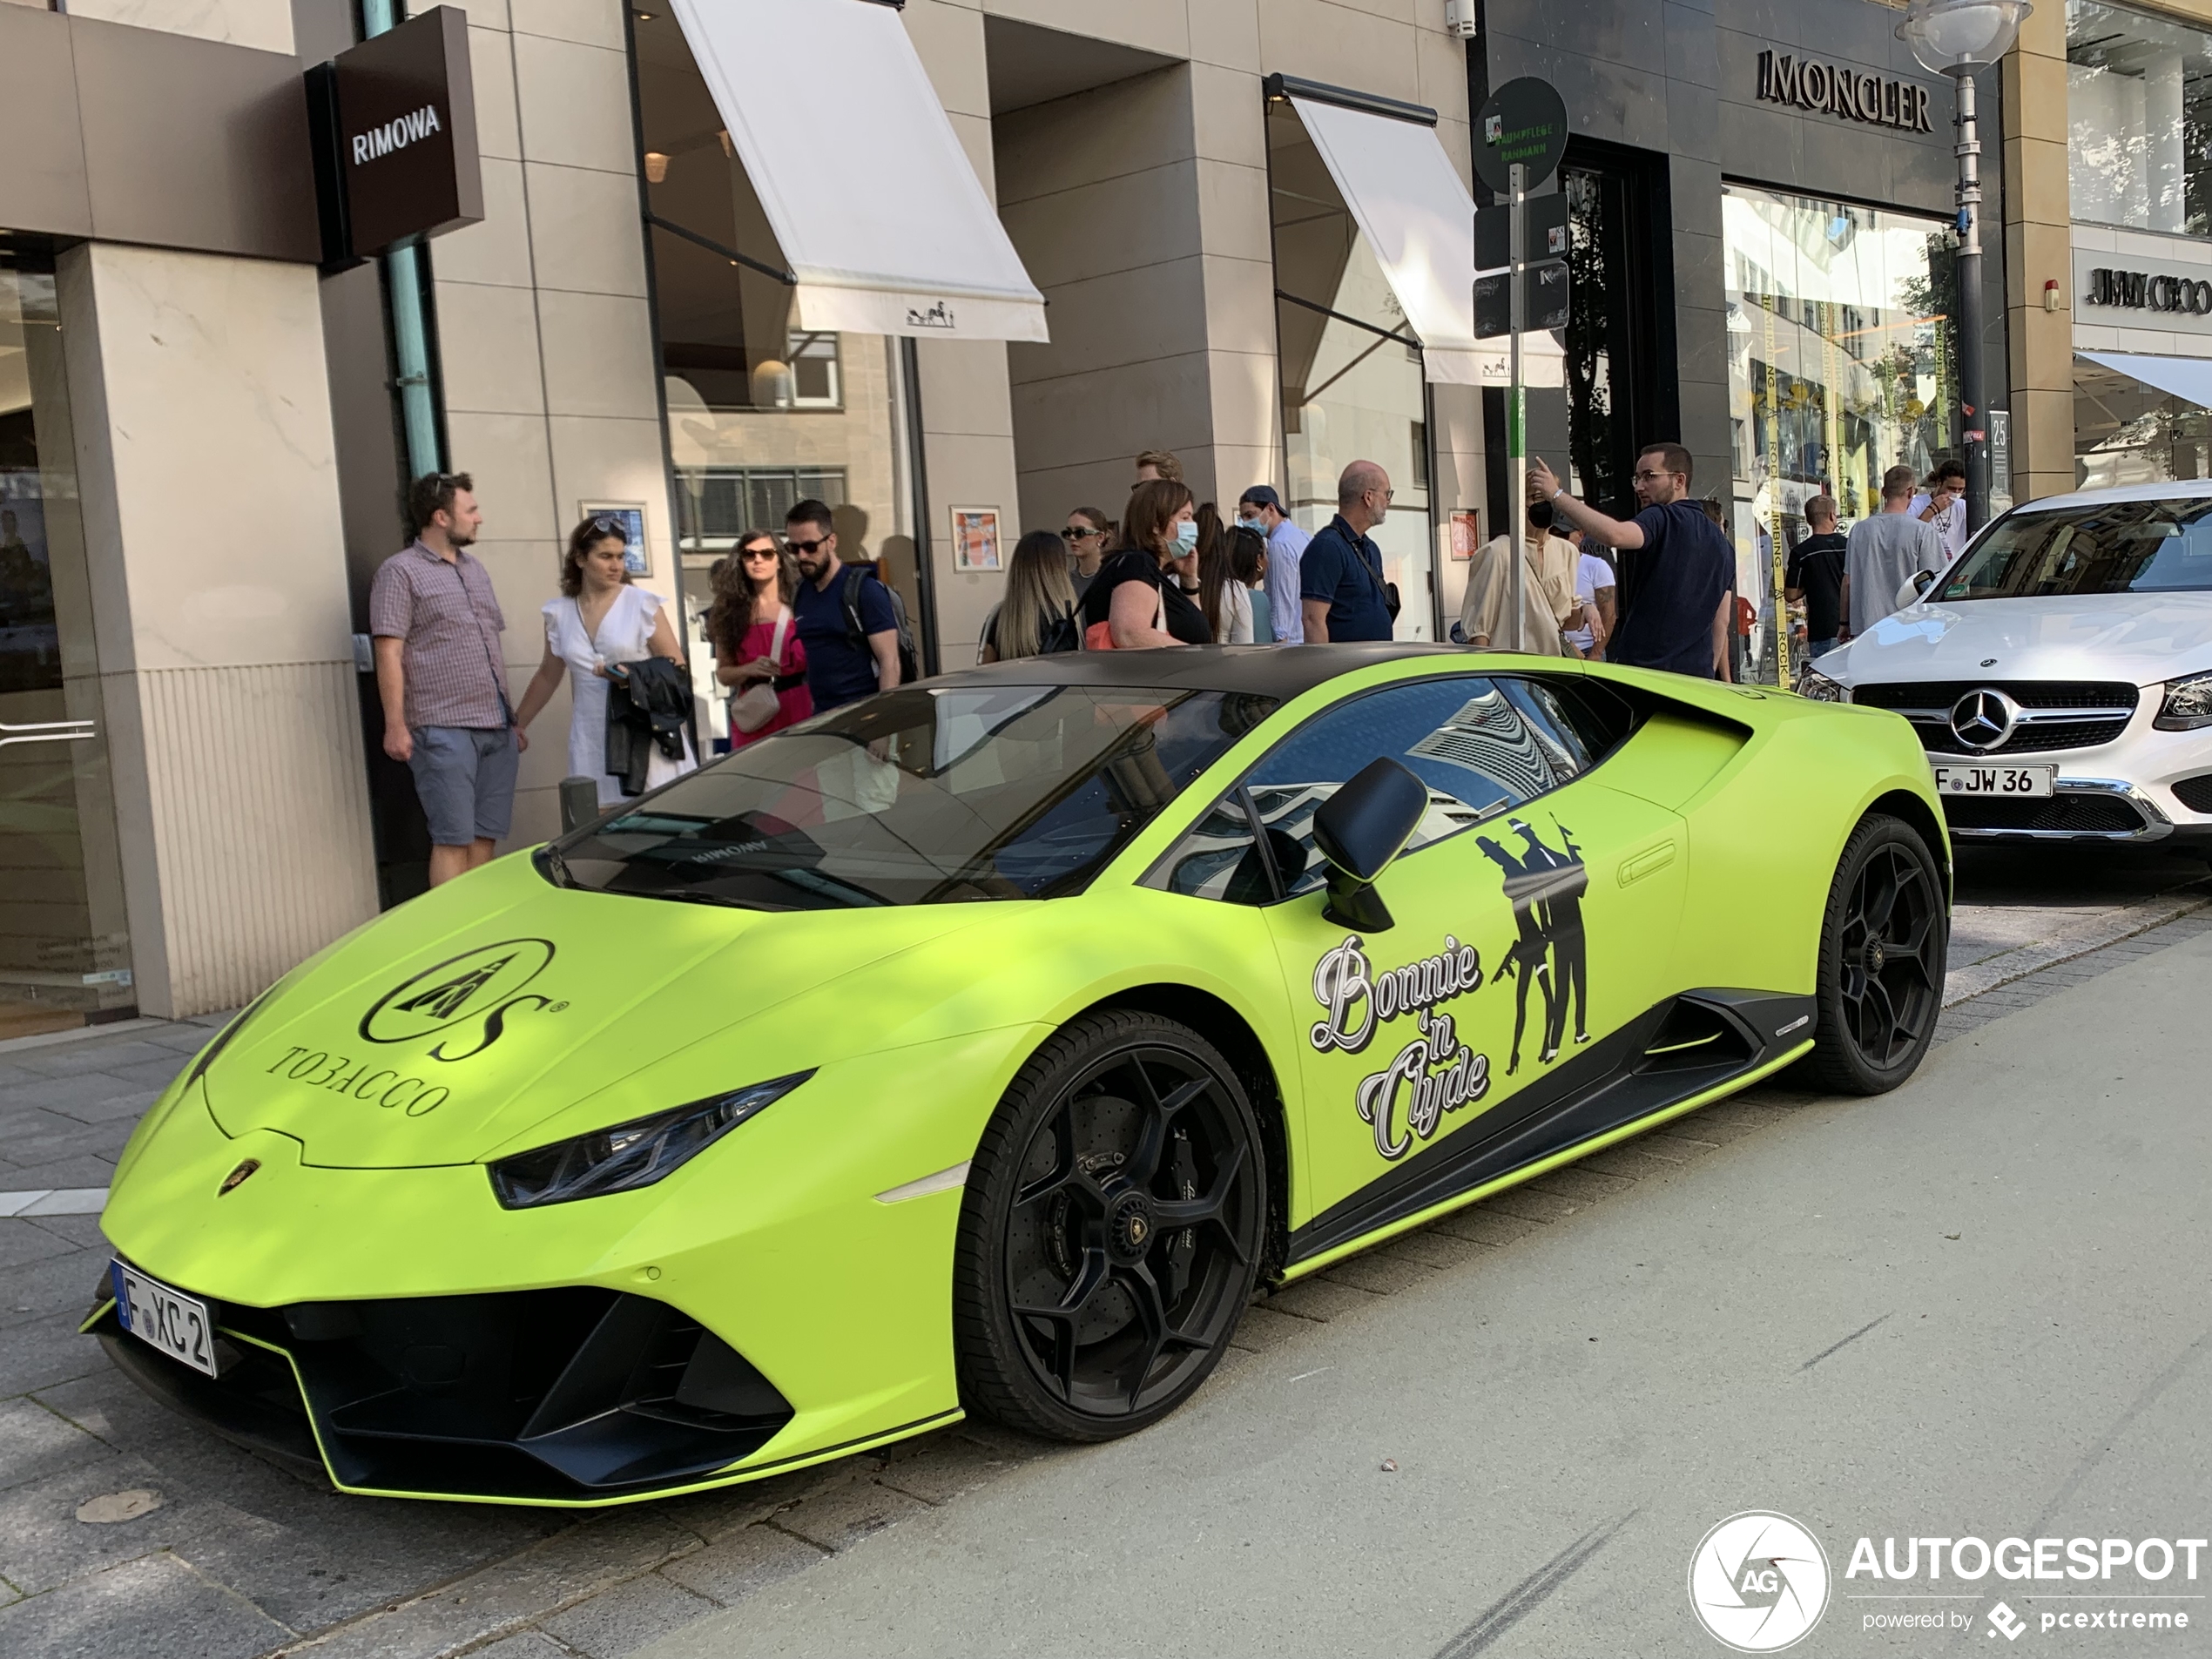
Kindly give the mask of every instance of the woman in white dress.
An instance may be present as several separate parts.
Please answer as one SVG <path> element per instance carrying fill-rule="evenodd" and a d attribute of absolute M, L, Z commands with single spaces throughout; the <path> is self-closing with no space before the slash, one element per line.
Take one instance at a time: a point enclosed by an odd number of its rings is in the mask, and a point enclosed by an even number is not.
<path fill-rule="evenodd" d="M 619 779 L 606 772 L 605 745 L 610 666 L 658 657 L 681 663 L 683 653 L 660 596 L 631 584 L 625 561 L 626 537 L 620 521 L 602 516 L 583 522 L 571 535 L 561 564 L 561 597 L 544 604 L 545 652 L 517 710 L 517 724 L 526 729 L 556 691 L 565 668 L 573 693 L 567 773 L 594 778 L 603 808 L 624 800 Z M 687 735 L 684 757 L 676 760 L 654 751 L 645 782 L 649 790 L 697 767 Z"/>

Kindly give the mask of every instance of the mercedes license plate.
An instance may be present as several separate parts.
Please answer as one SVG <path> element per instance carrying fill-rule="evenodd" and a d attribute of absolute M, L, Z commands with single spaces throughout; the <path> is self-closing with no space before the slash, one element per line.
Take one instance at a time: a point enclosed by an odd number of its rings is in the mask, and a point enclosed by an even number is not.
<path fill-rule="evenodd" d="M 111 1265 L 112 1284 L 118 1316 L 125 1330 L 165 1353 L 212 1378 L 218 1375 L 212 1317 L 207 1304 L 150 1278 L 117 1260 Z"/>
<path fill-rule="evenodd" d="M 2037 798 L 2053 797 L 2058 767 L 2052 765 L 1936 765 L 1932 769 L 1939 794 Z"/>

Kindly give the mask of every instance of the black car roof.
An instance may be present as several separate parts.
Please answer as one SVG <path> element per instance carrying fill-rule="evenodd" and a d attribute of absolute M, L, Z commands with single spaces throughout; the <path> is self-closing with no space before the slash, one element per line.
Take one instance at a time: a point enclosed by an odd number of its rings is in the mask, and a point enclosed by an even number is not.
<path fill-rule="evenodd" d="M 927 682 L 933 685 L 1058 685 L 1124 688 L 1157 688 L 1260 694 L 1285 702 L 1326 681 L 1374 664 L 1419 657 L 1474 658 L 1477 654 L 1464 647 L 1431 643 L 1385 641 L 1313 645 L 1205 645 L 1129 651 L 1064 652 L 949 672 Z"/>

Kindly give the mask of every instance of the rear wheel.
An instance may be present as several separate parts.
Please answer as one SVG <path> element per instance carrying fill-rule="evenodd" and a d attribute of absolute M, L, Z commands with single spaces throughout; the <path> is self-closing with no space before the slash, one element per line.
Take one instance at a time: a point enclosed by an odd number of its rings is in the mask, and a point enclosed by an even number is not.
<path fill-rule="evenodd" d="M 1264 1237 L 1266 1182 L 1256 1118 L 1231 1068 L 1204 1038 L 1175 1022 L 1136 1011 L 1105 1010 L 1079 1018 L 1049 1041 L 1015 1078 L 987 1129 L 971 1167 L 961 1216 L 954 1282 L 955 1351 L 963 1401 L 1009 1426 L 1068 1440 L 1108 1440 L 1150 1425 L 1190 1397 L 1217 1362 L 1252 1291 Z"/>
<path fill-rule="evenodd" d="M 1817 1043 L 1806 1063 L 1815 1082 L 1835 1091 L 1871 1095 L 1892 1089 L 1911 1076 L 1927 1050 L 1940 1012 L 1947 946 L 1947 925 L 1940 871 L 1926 845 L 1907 824 L 1878 813 L 1863 819 L 1847 843 L 1833 880 L 1824 921 L 1818 969 Z"/>

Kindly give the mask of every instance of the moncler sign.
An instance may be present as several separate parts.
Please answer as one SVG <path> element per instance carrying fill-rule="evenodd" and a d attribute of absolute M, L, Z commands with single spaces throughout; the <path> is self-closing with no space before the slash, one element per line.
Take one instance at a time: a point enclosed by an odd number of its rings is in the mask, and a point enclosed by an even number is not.
<path fill-rule="evenodd" d="M 441 5 L 341 53 L 309 85 L 319 91 L 327 260 L 343 260 L 369 257 L 482 219 L 483 209 L 465 13 Z"/>
<path fill-rule="evenodd" d="M 421 142 L 445 130 L 435 105 L 426 105 L 413 112 L 368 131 L 354 134 L 351 141 L 351 159 L 356 166 L 405 148 L 411 142 Z"/>

